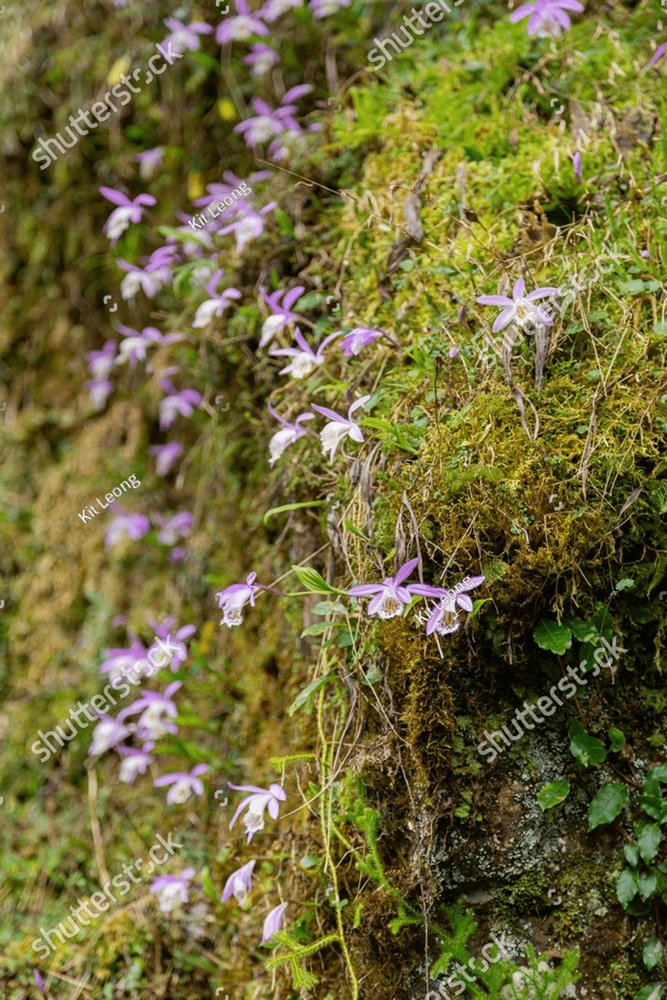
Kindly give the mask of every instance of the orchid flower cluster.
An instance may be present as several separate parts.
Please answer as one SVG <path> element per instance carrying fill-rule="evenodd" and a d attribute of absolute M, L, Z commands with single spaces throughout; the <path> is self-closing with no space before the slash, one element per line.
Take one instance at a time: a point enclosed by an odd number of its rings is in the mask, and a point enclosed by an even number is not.
<path fill-rule="evenodd" d="M 153 524 L 158 528 L 157 538 L 160 543 L 170 548 L 169 561 L 173 563 L 181 562 L 185 552 L 177 543 L 191 533 L 194 523 L 194 517 L 189 512 L 180 512 L 168 517 L 157 514 L 152 515 Z M 136 541 L 146 535 L 150 529 L 149 519 L 145 515 L 127 513 L 118 503 L 111 503 L 110 507 L 116 515 L 110 522 L 105 535 L 105 546 L 110 549 L 126 537 Z"/>
<path fill-rule="evenodd" d="M 266 789 L 252 785 L 238 785 L 228 782 L 231 789 L 250 793 L 237 806 L 229 826 L 230 831 L 242 813 L 246 812 L 242 821 L 247 833 L 247 843 L 251 842 L 255 834 L 263 829 L 265 825 L 264 815 L 266 811 L 272 819 L 278 820 L 280 804 L 286 800 L 286 794 L 280 785 L 273 783 Z M 254 858 L 230 874 L 221 895 L 221 902 L 227 903 L 233 896 L 242 907 L 246 905 L 252 886 L 252 875 L 256 862 Z M 281 928 L 288 903 L 281 903 L 269 912 L 264 921 L 262 943 L 268 943 Z"/>
<path fill-rule="evenodd" d="M 179 715 L 173 697 L 182 685 L 182 681 L 172 681 L 163 692 L 147 690 L 114 717 L 106 712 L 98 712 L 100 720 L 93 732 L 89 755 L 98 756 L 114 748 L 121 758 L 120 781 L 131 784 L 155 762 L 151 754 L 157 740 L 168 734 L 175 735 L 179 729 L 173 720 Z M 127 689 L 125 695 L 131 690 L 126 678 L 136 684 L 141 678 L 153 676 L 156 666 L 152 661 L 150 652 L 135 634 L 130 631 L 131 645 L 106 649 L 100 672 L 108 675 L 113 689 L 117 691 L 124 684 Z M 167 665 L 173 671 L 178 670 L 188 657 L 187 641 L 196 631 L 195 625 L 176 626 L 175 619 L 170 616 L 162 624 L 150 623 L 168 658 Z M 168 784 L 173 785 L 167 797 L 168 804 L 185 801 L 192 792 L 199 795 L 204 794 L 200 776 L 208 769 L 206 765 L 197 765 L 190 773 L 171 772 L 157 779 L 155 783 L 158 787 Z M 133 747 L 123 742 L 133 736 L 140 745 Z M 139 716 L 134 722 L 127 721 L 134 716 Z"/>

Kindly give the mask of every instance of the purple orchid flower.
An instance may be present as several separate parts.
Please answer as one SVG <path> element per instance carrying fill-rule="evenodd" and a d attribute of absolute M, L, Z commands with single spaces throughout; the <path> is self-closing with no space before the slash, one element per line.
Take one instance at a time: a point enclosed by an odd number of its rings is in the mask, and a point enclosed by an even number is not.
<path fill-rule="evenodd" d="M 302 6 L 303 0 L 267 0 L 264 6 L 259 13 L 266 22 L 270 23 L 276 20 L 290 10 Z"/>
<path fill-rule="evenodd" d="M 162 913 L 168 914 L 184 905 L 189 899 L 190 881 L 195 874 L 195 868 L 186 868 L 179 876 L 174 875 L 156 876 L 151 884 L 150 891 L 158 896 L 158 904 Z"/>
<path fill-rule="evenodd" d="M 214 316 L 220 317 L 225 309 L 231 305 L 231 299 L 241 299 L 241 292 L 234 288 L 225 289 L 222 293 L 216 293 L 215 289 L 224 272 L 222 269 L 217 269 L 211 277 L 206 287 L 206 291 L 212 297 L 204 302 L 198 307 L 193 323 L 193 328 L 202 328 L 208 326 Z"/>
<path fill-rule="evenodd" d="M 223 903 L 227 902 L 233 895 L 239 904 L 243 905 L 246 901 L 249 893 L 252 887 L 252 875 L 255 864 L 255 859 L 234 871 L 227 880 L 220 898 Z"/>
<path fill-rule="evenodd" d="M 220 623 L 230 627 L 242 625 L 243 619 L 243 609 L 248 602 L 254 608 L 255 600 L 255 594 L 261 587 L 254 584 L 257 574 L 252 571 L 247 577 L 245 583 L 232 584 L 216 594 L 219 601 L 219 608 L 224 612 Z"/>
<path fill-rule="evenodd" d="M 132 301 L 140 288 L 149 299 L 153 299 L 163 286 L 169 283 L 172 277 L 172 267 L 169 258 L 171 247 L 161 247 L 152 254 L 143 268 L 127 262 L 121 259 L 117 261 L 119 267 L 128 272 L 121 282 L 121 296 L 127 301 Z"/>
<path fill-rule="evenodd" d="M 229 787 L 234 790 L 251 792 L 238 806 L 231 820 L 229 829 L 231 830 L 242 811 L 247 810 L 243 820 L 248 835 L 247 844 L 251 841 L 254 834 L 264 828 L 264 812 L 268 809 L 269 814 L 274 820 L 278 818 L 280 803 L 286 801 L 286 794 L 280 785 L 272 783 L 268 790 L 255 786 L 237 786 L 229 781 Z"/>
<path fill-rule="evenodd" d="M 135 541 L 141 539 L 150 529 L 149 520 L 142 514 L 129 514 L 115 502 L 109 505 L 117 516 L 110 522 L 105 535 L 105 547 L 110 548 L 117 544 L 124 537 L 128 537 Z"/>
<path fill-rule="evenodd" d="M 171 426 L 178 415 L 188 418 L 193 414 L 195 408 L 201 404 L 203 397 L 197 390 L 187 389 L 166 397 L 161 401 L 160 408 L 160 428 L 163 430 Z"/>
<path fill-rule="evenodd" d="M 251 48 L 251 52 L 243 58 L 243 62 L 250 66 L 253 75 L 259 77 L 264 75 L 270 71 L 273 67 L 279 63 L 280 58 L 273 48 L 263 43 L 254 43 Z M 264 12 L 265 20 L 269 19 Z"/>
<path fill-rule="evenodd" d="M 40 973 L 37 969 L 33 969 L 33 975 L 35 983 L 40 992 L 46 997 L 46 988 L 44 980 Z"/>
<path fill-rule="evenodd" d="M 295 117 L 296 105 L 289 102 L 301 99 L 313 89 L 309 83 L 291 88 L 283 97 L 279 107 L 274 110 L 265 101 L 254 97 L 251 102 L 257 115 L 245 120 L 234 127 L 234 131 L 242 134 L 247 145 L 252 149 L 258 145 L 262 145 L 272 140 L 267 151 L 270 158 L 278 160 L 285 156 L 286 152 L 279 137 L 288 132 L 297 134 L 303 131 Z"/>
<path fill-rule="evenodd" d="M 99 715 L 100 720 L 93 731 L 91 744 L 88 751 L 88 756 L 98 756 L 120 743 L 130 734 L 130 730 L 123 724 L 119 713 L 118 719 L 106 714 Z"/>
<path fill-rule="evenodd" d="M 233 41 L 244 40 L 254 35 L 265 36 L 269 34 L 269 30 L 260 18 L 252 13 L 246 0 L 236 0 L 237 16 L 228 16 L 217 27 L 215 36 L 217 41 L 220 45 Z"/>
<path fill-rule="evenodd" d="M 287 907 L 288 903 L 282 903 L 271 911 L 267 916 L 264 922 L 263 928 L 262 943 L 267 943 L 281 930 L 285 911 Z"/>
<path fill-rule="evenodd" d="M 582 164 L 582 155 L 580 151 L 578 151 L 573 154 L 572 159 L 575 179 L 580 185 L 583 181 Z"/>
<path fill-rule="evenodd" d="M 143 193 L 132 200 L 122 192 L 108 187 L 102 187 L 98 190 L 108 200 L 118 206 L 108 218 L 103 229 L 104 232 L 110 239 L 113 246 L 128 227 L 130 223 L 138 223 L 142 220 L 143 210 L 142 206 L 152 206 L 156 204 L 156 199 L 151 195 Z"/>
<path fill-rule="evenodd" d="M 310 0 L 309 7 L 315 18 L 320 19 L 336 14 L 339 10 L 350 6 L 352 0 Z"/>
<path fill-rule="evenodd" d="M 147 658 L 147 649 L 137 637 L 133 634 L 131 647 L 121 647 L 103 649 L 104 659 L 100 666 L 100 672 L 109 674 L 110 681 L 124 675 L 131 669 L 140 676 L 150 676 L 152 672 L 150 662 Z"/>
<path fill-rule="evenodd" d="M 351 588 L 348 592 L 351 596 L 357 597 L 374 595 L 368 607 L 367 612 L 369 616 L 377 616 L 383 619 L 387 619 L 402 615 L 405 607 L 412 599 L 411 588 L 401 586 L 411 574 L 419 563 L 419 558 L 415 558 L 405 563 L 398 571 L 394 577 L 389 577 L 377 584 L 365 584 Z"/>
<path fill-rule="evenodd" d="M 277 202 L 271 201 L 258 211 L 240 204 L 236 207 L 236 211 L 241 213 L 240 217 L 228 225 L 218 229 L 217 233 L 221 236 L 233 232 L 235 236 L 237 253 L 242 254 L 249 243 L 261 236 L 264 231 L 266 222 L 266 215 L 277 208 Z"/>
<path fill-rule="evenodd" d="M 148 451 L 156 456 L 156 473 L 160 476 L 164 476 L 169 472 L 184 450 L 183 445 L 177 442 L 170 442 L 163 445 L 154 445 L 149 447 Z"/>
<path fill-rule="evenodd" d="M 312 408 L 322 415 L 328 417 L 329 421 L 320 433 L 321 444 L 323 454 L 329 453 L 329 460 L 333 461 L 334 456 L 340 442 L 346 437 L 358 443 L 364 442 L 363 432 L 357 422 L 352 419 L 352 415 L 359 407 L 363 407 L 372 396 L 366 395 L 353 402 L 349 408 L 347 418 L 328 408 L 314 404 Z"/>
<path fill-rule="evenodd" d="M 519 278 L 514 284 L 511 298 L 500 294 L 479 296 L 476 300 L 479 304 L 502 306 L 502 310 L 493 324 L 493 332 L 498 332 L 513 322 L 523 328 L 536 322 L 542 325 L 548 326 L 553 324 L 553 320 L 547 312 L 539 306 L 535 306 L 531 303 L 546 297 L 560 294 L 560 289 L 555 287 L 540 287 L 526 295 L 524 278 Z"/>
<path fill-rule="evenodd" d="M 124 783 L 133 784 L 137 777 L 145 774 L 147 769 L 154 761 L 149 752 L 155 745 L 151 742 L 146 742 L 140 750 L 124 746 L 115 746 L 116 752 L 124 758 L 121 764 L 119 772 L 119 780 Z"/>
<path fill-rule="evenodd" d="M 142 713 L 137 724 L 136 735 L 143 741 L 155 741 L 167 733 L 174 734 L 178 731 L 176 724 L 169 720 L 175 718 L 179 713 L 171 696 L 182 686 L 180 681 L 175 681 L 168 685 L 164 693 L 149 691 L 144 692 L 142 696 L 120 712 L 118 716 L 119 721 L 123 721 L 130 715 Z"/>
<path fill-rule="evenodd" d="M 357 327 L 345 335 L 340 343 L 343 353 L 347 356 L 358 355 L 361 350 L 381 337 L 386 335 L 384 330 L 376 328 Z"/>
<path fill-rule="evenodd" d="M 571 20 L 566 11 L 582 12 L 585 6 L 578 0 L 535 0 L 535 2 L 525 3 L 510 15 L 510 21 L 514 23 L 528 16 L 527 34 L 538 38 L 555 37 L 571 27 Z"/>
<path fill-rule="evenodd" d="M 106 379 L 113 369 L 117 344 L 116 340 L 107 340 L 101 350 L 94 350 L 87 353 L 88 365 L 93 379 L 101 381 Z"/>
<path fill-rule="evenodd" d="M 158 146 L 136 154 L 134 158 L 135 162 L 139 163 L 139 172 L 140 176 L 143 180 L 147 180 L 151 178 L 160 165 L 164 155 L 164 147 Z"/>
<path fill-rule="evenodd" d="M 175 50 L 181 54 L 186 50 L 195 51 L 200 48 L 201 40 L 199 36 L 212 33 L 213 29 L 207 22 L 196 22 L 186 25 L 174 17 L 169 17 L 164 20 L 164 24 L 169 28 L 171 34 L 167 36 L 162 44 L 166 45 L 170 42 Z"/>
<path fill-rule="evenodd" d="M 305 286 L 297 286 L 289 290 L 279 290 L 267 295 L 264 290 L 260 288 L 260 294 L 271 310 L 271 315 L 264 321 L 259 346 L 264 347 L 273 339 L 278 332 L 291 323 L 300 321 L 303 317 L 296 313 L 291 311 L 292 307 L 305 291 Z"/>
<path fill-rule="evenodd" d="M 90 394 L 91 400 L 93 405 L 96 410 L 101 410 L 105 407 L 106 403 L 114 388 L 113 382 L 107 379 L 86 380 L 85 384 Z"/>
<path fill-rule="evenodd" d="M 133 370 L 139 361 L 145 361 L 147 356 L 147 349 L 150 344 L 159 344 L 163 342 L 162 334 L 155 327 L 146 327 L 141 332 L 119 323 L 115 327 L 122 335 L 124 339 L 120 344 L 116 365 L 124 364 L 129 361 L 129 367 Z"/>
<path fill-rule="evenodd" d="M 300 426 L 301 423 L 314 418 L 314 414 L 307 412 L 299 414 L 295 421 L 291 423 L 278 415 L 272 406 L 268 404 L 269 413 L 282 425 L 283 429 L 273 434 L 269 442 L 270 459 L 269 463 L 272 467 L 278 460 L 286 449 L 292 445 L 298 439 L 306 434 L 306 430 Z"/>
<path fill-rule="evenodd" d="M 150 623 L 155 633 L 156 637 L 167 640 L 172 649 L 178 647 L 176 652 L 173 653 L 172 658 L 169 665 L 172 671 L 177 670 L 186 660 L 188 656 L 188 651 L 184 641 L 196 633 L 197 629 L 195 625 L 187 625 L 179 627 L 174 631 L 176 620 L 175 616 L 168 616 L 161 625 L 153 622 Z M 171 637 L 173 633 L 173 640 Z"/>
<path fill-rule="evenodd" d="M 460 626 L 458 609 L 460 608 L 469 613 L 473 610 L 473 602 L 467 592 L 481 585 L 485 578 L 485 576 L 467 577 L 453 588 L 448 589 L 418 584 L 412 585 L 411 592 L 416 595 L 439 598 L 428 620 L 425 634 L 430 635 L 434 632 L 442 635 L 449 634 L 457 630 Z"/>
<path fill-rule="evenodd" d="M 271 351 L 271 356 L 285 356 L 293 358 L 289 364 L 280 370 L 279 374 L 288 374 L 297 379 L 302 379 L 310 374 L 326 360 L 324 352 L 329 343 L 340 335 L 336 332 L 329 335 L 318 345 L 317 350 L 313 350 L 303 336 L 297 327 L 293 336 L 299 348 L 284 348 Z"/>
<path fill-rule="evenodd" d="M 657 63 L 667 51 L 667 41 L 662 43 L 658 47 L 646 66 L 651 67 Z"/>
<path fill-rule="evenodd" d="M 199 796 L 204 795 L 204 786 L 199 776 L 207 772 L 210 768 L 205 764 L 198 764 L 189 772 L 171 772 L 158 777 L 154 782 L 154 787 L 172 786 L 167 795 L 167 804 L 180 804 L 186 801 L 193 793 Z"/>
<path fill-rule="evenodd" d="M 158 535 L 158 540 L 163 544 L 171 546 L 175 545 L 179 539 L 186 537 L 191 533 L 194 522 L 193 516 L 187 512 L 180 512 L 169 518 L 165 518 L 158 514 L 154 515 L 154 523 L 160 527 Z"/>

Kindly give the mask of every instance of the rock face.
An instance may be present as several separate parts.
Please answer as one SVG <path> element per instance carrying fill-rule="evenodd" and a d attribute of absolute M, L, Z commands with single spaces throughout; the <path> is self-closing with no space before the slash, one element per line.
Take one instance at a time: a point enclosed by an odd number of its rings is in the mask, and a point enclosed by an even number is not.
<path fill-rule="evenodd" d="M 499 2 L 458 6 L 407 44 L 380 68 L 367 50 L 402 24 L 402 4 L 269 1 L 254 25 L 244 13 L 125 4 L 106 9 L 30 0 L 0 17 L 6 43 L 0 60 L 4 317 L 0 327 L 0 696 L 0 871 L 0 994 L 64 996 L 69 984 L 106 998 L 249 997 L 398 1000 L 466 995 L 507 1000 L 658 1000 L 665 980 L 665 814 L 667 707 L 661 658 L 667 592 L 664 226 L 664 59 L 651 57 L 655 23 L 645 4 L 622 3 L 569 12 L 566 33 L 529 32 Z M 141 657 L 160 628 L 183 644 L 183 655 L 109 710 L 116 716 L 150 689 L 157 697 L 124 716 L 130 731 L 119 753 L 89 754 L 101 709 L 43 764 L 33 749 L 38 731 L 53 731 L 110 682 L 114 656 Z M 187 51 L 115 115 L 41 171 L 31 151 L 148 59 L 165 34 L 163 18 Z M 185 842 L 175 858 L 41 960 L 32 944 L 171 829 Z M 125 343 L 101 378 L 88 365 L 110 339 Z M 79 512 L 110 495 L 124 510 L 102 505 L 87 522 Z M 254 795 L 243 820 L 229 824 L 244 795 Z M 135 474 L 142 489 L 113 491 Z"/>

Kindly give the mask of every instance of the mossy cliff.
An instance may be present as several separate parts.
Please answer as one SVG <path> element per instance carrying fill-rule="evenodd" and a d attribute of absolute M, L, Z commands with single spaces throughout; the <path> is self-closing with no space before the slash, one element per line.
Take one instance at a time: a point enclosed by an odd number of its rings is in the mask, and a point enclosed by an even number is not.
<path fill-rule="evenodd" d="M 135 97 L 129 108 L 42 173 L 30 157 L 37 135 L 52 136 L 122 68 L 145 64 L 168 16 L 218 23 L 209 8 L 30 2 L 5 14 L 0 119 L 3 159 L 3 321 L 0 328 L 1 566 L 0 709 L 0 986 L 10 1000 L 31 996 L 37 966 L 52 997 L 201 998 L 218 995 L 411 1000 L 437 988 L 496 934 L 505 932 L 509 956 L 467 985 L 470 996 L 507 998 L 531 946 L 561 985 L 516 992 L 519 997 L 649 998 L 666 979 L 664 844 L 641 871 L 641 893 L 622 907 L 616 888 L 639 822 L 646 775 L 665 761 L 667 709 L 662 658 L 667 587 L 665 212 L 667 165 L 665 60 L 646 66 L 667 21 L 656 3 L 592 3 L 558 39 L 531 39 L 500 2 L 463 4 L 375 74 L 368 66 L 367 47 L 399 25 L 407 5 L 354 2 L 322 22 L 300 9 L 277 22 L 270 41 L 282 56 L 275 78 L 258 84 L 243 67 L 244 46 L 221 50 L 211 38 Z M 100 689 L 102 650 L 125 644 L 129 628 L 150 643 L 152 624 L 170 616 L 197 626 L 179 695 L 179 735 L 159 742 L 160 766 L 132 785 L 120 783 L 114 753 L 91 760 L 85 731 L 42 764 L 30 745 Z M 247 177 L 267 170 L 253 185 L 256 208 L 275 200 L 263 234 L 239 252 L 231 235 L 214 243 L 225 284 L 242 292 L 233 308 L 201 330 L 191 323 L 204 294 L 187 263 L 156 299 L 123 303 L 115 257 L 134 262 L 157 247 L 224 171 Z M 185 845 L 169 871 L 195 867 L 200 921 L 161 915 L 147 881 L 41 963 L 31 942 L 171 829 Z M 304 380 L 288 379 L 257 342 L 267 310 L 258 292 L 305 285 L 298 309 L 312 344 L 337 328 L 378 327 L 390 334 L 351 358 L 330 345 L 326 362 Z M 426 636 L 422 601 L 403 616 L 380 621 L 340 591 L 385 578 L 416 556 L 422 582 L 446 586 L 483 574 L 473 611 L 448 635 Z M 142 484 L 126 505 L 145 514 L 189 511 L 195 519 L 182 562 L 171 563 L 155 534 L 106 549 L 102 519 L 81 523 L 78 511 L 134 472 Z M 307 81 L 315 88 L 300 109 L 313 125 L 278 166 L 251 156 L 234 128 L 258 94 L 275 106 L 275 94 Z M 186 332 L 188 339 L 152 352 L 151 368 L 123 369 L 106 409 L 94 411 L 86 387 L 86 351 L 102 348 L 117 320 L 132 327 Z M 602 637 L 625 651 L 539 725 L 491 759 L 476 748 L 592 654 Z M 509 289 L 518 278 L 563 292 L 547 341 L 529 334 L 512 348 L 490 329 L 497 312 L 475 299 Z M 271 467 L 267 443 L 277 427 L 266 405 L 292 420 L 315 403 L 343 412 L 364 394 L 363 443 L 345 442 L 331 463 L 321 453 L 320 419 Z M 177 474 L 158 478 L 148 446 L 159 440 L 160 376 L 171 363 L 205 401 L 177 430 L 186 450 Z M 248 850 L 231 819 L 226 781 L 264 786 L 284 779 L 288 801 Z M 97 191 L 104 185 L 153 193 L 159 204 L 112 249 L 101 230 L 110 208 Z M 252 572 L 266 586 L 238 629 L 220 628 L 214 593 Z M 208 763 L 205 795 L 171 807 L 150 778 Z M 257 859 L 251 908 L 218 902 L 227 876 L 251 856 Z M 628 799 L 614 819 L 588 831 L 590 803 L 607 783 Z M 263 917 L 280 899 L 288 902 L 285 930 L 273 952 L 258 945 Z M 158 144 L 167 149 L 159 174 L 140 181 L 133 154 Z M 570 785 L 559 805 L 542 792 L 559 781 Z"/>

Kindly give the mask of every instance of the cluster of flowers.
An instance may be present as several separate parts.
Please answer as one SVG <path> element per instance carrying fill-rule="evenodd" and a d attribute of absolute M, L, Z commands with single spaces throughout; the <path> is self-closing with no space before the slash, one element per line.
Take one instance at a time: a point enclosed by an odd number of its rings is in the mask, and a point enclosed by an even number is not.
<path fill-rule="evenodd" d="M 145 691 L 115 717 L 108 714 L 100 715 L 100 721 L 94 730 L 89 752 L 90 756 L 98 756 L 113 748 L 123 758 L 120 769 L 120 781 L 131 784 L 155 761 L 150 752 L 158 739 L 167 734 L 175 734 L 178 726 L 172 720 L 179 714 L 172 697 L 182 686 L 180 681 L 173 681 L 163 693 L 156 691 Z M 134 633 L 130 632 L 131 645 L 106 649 L 100 672 L 108 675 L 110 682 L 132 670 L 135 677 L 151 677 L 155 670 L 148 657 L 149 651 Z M 162 625 L 151 623 L 156 635 L 165 641 L 170 668 L 174 673 L 186 661 L 188 654 L 186 642 L 196 631 L 196 626 L 190 625 L 175 628 L 175 619 L 169 616 Z M 191 773 L 171 772 L 156 779 L 155 786 L 172 785 L 167 797 L 168 803 L 185 801 L 192 791 L 202 795 L 204 789 L 198 777 L 208 769 L 205 765 L 198 765 Z M 142 744 L 139 749 L 123 744 L 132 735 Z M 140 715 L 136 722 L 126 723 L 127 718 Z M 125 619 L 117 618 L 114 623 L 122 624 Z"/>
<path fill-rule="evenodd" d="M 251 793 L 238 804 L 229 826 L 231 831 L 241 813 L 245 810 L 243 821 L 247 834 L 247 843 L 251 842 L 254 835 L 265 827 L 264 814 L 267 810 L 270 817 L 276 821 L 279 814 L 280 804 L 286 800 L 286 794 L 280 785 L 273 783 L 266 789 L 251 785 L 236 785 L 230 782 L 230 789 Z M 178 875 L 157 876 L 152 882 L 151 889 L 158 897 L 158 905 L 163 913 L 171 914 L 189 901 L 189 893 L 196 870 L 188 867 Z M 221 902 L 227 903 L 233 896 L 241 907 L 246 907 L 252 887 L 252 880 L 256 859 L 252 859 L 230 874 L 221 894 Z M 282 927 L 287 902 L 279 904 L 268 913 L 263 923 L 262 943 L 269 942 Z M 203 788 L 196 794 L 202 794 Z"/>
<path fill-rule="evenodd" d="M 367 610 L 368 615 L 387 620 L 404 614 L 406 608 L 416 596 L 434 599 L 434 603 L 427 616 L 426 635 L 434 633 L 444 635 L 456 631 L 460 626 L 459 611 L 472 612 L 473 603 L 467 592 L 476 588 L 485 580 L 484 576 L 467 577 L 453 588 L 445 588 L 416 583 L 403 585 L 419 565 L 419 558 L 414 558 L 402 565 L 394 577 L 388 577 L 381 582 L 364 584 L 350 588 L 347 592 L 352 597 L 372 597 Z M 216 594 L 223 616 L 220 623 L 230 628 L 241 625 L 244 620 L 243 612 L 246 605 L 254 606 L 257 591 L 264 588 L 255 582 L 257 574 L 253 572 L 241 583 L 232 584 Z"/>

